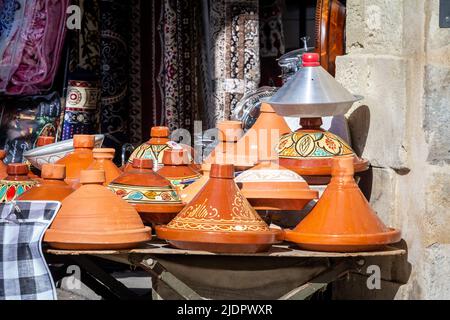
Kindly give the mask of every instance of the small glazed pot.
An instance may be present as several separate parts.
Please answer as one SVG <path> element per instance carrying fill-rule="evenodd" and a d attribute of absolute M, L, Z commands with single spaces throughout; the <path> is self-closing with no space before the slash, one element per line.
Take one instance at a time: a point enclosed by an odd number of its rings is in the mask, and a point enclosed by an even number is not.
<path fill-rule="evenodd" d="M 280 165 L 299 174 L 311 185 L 328 184 L 331 178 L 332 159 L 336 156 L 353 156 L 353 161 L 354 171 L 359 172 L 366 171 L 369 167 L 369 162 L 358 157 L 347 143 L 337 136 L 327 131 L 321 129 L 322 122 L 321 118 L 301 118 L 300 121 L 301 128 L 294 132 L 281 137 L 277 149 Z"/>
<path fill-rule="evenodd" d="M 29 172 L 28 165 L 24 164 L 8 164 L 7 169 L 7 175 L 4 179 L 0 180 L 0 202 L 8 202 L 14 200 L 26 191 L 30 189 L 38 183 L 32 179 L 28 176 Z"/>
<path fill-rule="evenodd" d="M 90 170 L 103 170 L 105 173 L 105 186 L 108 186 L 110 182 L 120 176 L 122 172 L 112 161 L 114 157 L 115 153 L 115 149 L 111 148 L 93 148 L 93 156 L 94 160 L 87 169 Z"/>
<path fill-rule="evenodd" d="M 74 190 L 68 185 L 64 182 L 65 174 L 65 165 L 51 164 L 43 164 L 41 172 L 41 178 L 38 183 L 30 189 L 26 191 L 17 198 L 17 200 L 30 201 L 61 201 L 71 194 Z"/>
<path fill-rule="evenodd" d="M 64 157 L 56 162 L 58 164 L 62 164 L 66 166 L 66 183 L 74 188 L 78 188 L 80 184 L 79 180 L 81 171 L 86 169 L 90 166 L 94 159 L 93 156 L 93 149 L 95 145 L 95 137 L 92 135 L 74 135 L 73 139 L 73 143 L 74 151 L 68 154 Z"/>
<path fill-rule="evenodd" d="M 139 213 L 143 221 L 155 225 L 169 223 L 185 205 L 181 200 L 175 187 L 168 180 L 152 170 L 154 165 L 152 159 L 145 159 L 135 158 L 133 161 L 133 169 L 127 171 L 123 173 L 109 184 L 108 188 L 118 196 L 132 205 Z"/>
<path fill-rule="evenodd" d="M 186 150 L 182 149 L 165 149 L 163 157 L 163 167 L 158 170 L 157 173 L 169 180 L 178 190 L 182 190 L 200 178 L 201 176 L 200 172 L 196 171 L 190 164 L 189 156 Z"/>
<path fill-rule="evenodd" d="M 93 250 L 124 249 L 135 248 L 140 244 L 151 239 L 151 228 L 144 226 L 137 212 L 130 204 L 116 196 L 103 185 L 105 178 L 104 170 L 83 170 L 80 174 L 80 181 L 82 186 L 62 201 L 62 206 L 44 237 L 44 241 L 54 248 L 68 250 Z"/>
<path fill-rule="evenodd" d="M 285 239 L 295 243 L 302 249 L 318 251 L 341 252 L 357 252 L 381 249 L 386 245 L 401 241 L 401 234 L 399 230 L 386 227 L 370 206 L 354 180 L 354 163 L 353 156 L 333 157 L 332 176 L 331 181 L 314 208 L 299 224 L 294 230 L 285 230 Z"/>
<path fill-rule="evenodd" d="M 188 250 L 202 250 L 220 253 L 252 253 L 270 250 L 271 245 L 283 239 L 281 230 L 270 229 L 242 195 L 234 181 L 234 166 L 214 164 L 211 166 L 210 179 L 202 189 L 186 207 L 166 226 L 156 226 L 156 232 L 158 237 L 167 241 L 175 247 Z"/>

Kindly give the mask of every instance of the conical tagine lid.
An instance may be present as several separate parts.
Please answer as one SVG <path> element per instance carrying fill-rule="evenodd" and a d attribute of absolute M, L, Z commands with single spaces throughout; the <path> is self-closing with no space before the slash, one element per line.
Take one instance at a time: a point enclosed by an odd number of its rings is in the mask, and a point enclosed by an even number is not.
<path fill-rule="evenodd" d="M 395 243 L 401 240 L 401 231 L 386 227 L 370 206 L 354 180 L 353 157 L 337 157 L 333 159 L 333 166 L 332 179 L 322 196 L 314 208 L 294 230 L 285 230 L 286 240 L 297 243 L 301 248 L 309 250 L 337 252 L 352 252 L 367 251 L 379 249 L 388 244 Z"/>
<path fill-rule="evenodd" d="M 280 165 L 296 172 L 304 177 L 309 184 L 328 184 L 330 177 L 333 157 L 338 156 L 352 156 L 354 161 L 354 168 L 355 172 L 366 171 L 369 167 L 369 162 L 358 157 L 347 143 L 338 136 L 331 133 L 320 128 L 322 124 L 321 118 L 300 118 L 300 124 L 301 128 L 294 132 L 281 137 L 277 149 Z"/>
<path fill-rule="evenodd" d="M 7 176 L 3 179 L 0 180 L 0 202 L 7 202 L 12 201 L 31 188 L 37 184 L 37 182 L 28 176 L 29 172 L 28 165 L 20 163 L 7 164 Z"/>
<path fill-rule="evenodd" d="M 158 174 L 166 178 L 179 190 L 183 189 L 191 184 L 201 177 L 201 174 L 190 165 L 190 161 L 187 150 L 182 149 L 165 149 L 163 157 L 163 167 L 158 170 Z"/>
<path fill-rule="evenodd" d="M 303 67 L 274 94 L 267 102 L 271 104 L 277 114 L 284 116 L 319 117 L 344 114 L 351 108 L 352 104 L 362 98 L 354 96 L 339 83 L 324 69 L 320 66 L 318 53 L 306 53 L 302 55 Z"/>
<path fill-rule="evenodd" d="M 283 117 L 277 115 L 271 106 L 266 103 L 262 103 L 260 110 L 261 112 L 255 123 L 237 143 L 236 150 L 244 152 L 245 162 L 250 163 L 257 163 L 260 154 L 271 155 L 273 151 L 278 143 L 280 137 L 290 132 L 290 129 Z"/>
<path fill-rule="evenodd" d="M 240 192 L 234 181 L 234 169 L 232 165 L 226 165 L 212 164 L 209 181 L 198 194 L 167 226 L 157 226 L 156 231 L 159 238 L 164 239 L 174 246 L 182 249 L 203 250 L 212 252 L 245 253 L 265 251 L 281 239 L 281 230 L 271 230 L 259 216 Z"/>
<path fill-rule="evenodd" d="M 242 193 L 256 210 L 301 210 L 313 199 L 318 198 L 318 192 L 310 189 L 308 185 L 302 177 L 294 172 L 278 165 L 276 160 L 265 159 L 252 169 L 245 171 L 235 178 L 235 181 L 241 190 Z"/>
<path fill-rule="evenodd" d="M 129 204 L 115 195 L 103 185 L 105 178 L 104 171 L 98 170 L 85 170 L 80 173 L 81 187 L 62 201 L 62 207 L 56 216 L 49 230 L 45 233 L 44 240 L 51 246 L 58 249 L 84 250 L 97 249 L 101 250 L 112 249 L 123 249 L 136 247 L 139 243 L 151 240 L 151 229 L 144 226 L 136 210 Z"/>
<path fill-rule="evenodd" d="M 106 186 L 112 181 L 122 174 L 122 171 L 113 163 L 113 159 L 115 154 L 115 148 L 94 148 L 93 151 L 93 161 L 87 169 L 90 170 L 101 170 L 105 171 L 105 181 L 104 185 Z"/>
<path fill-rule="evenodd" d="M 153 164 L 153 160 L 149 159 L 141 159 L 135 158 L 133 161 L 133 168 L 123 174 L 109 184 L 108 188 L 123 199 L 134 206 L 139 213 L 144 222 L 155 224 L 169 223 L 184 206 L 177 191 L 172 184 L 168 180 L 152 170 Z"/>
<path fill-rule="evenodd" d="M 38 200 L 55 201 L 61 201 L 71 194 L 75 190 L 64 182 L 65 174 L 65 165 L 55 164 L 43 164 L 41 168 L 41 178 L 38 184 L 25 192 L 20 196 L 19 195 L 18 200 L 27 201 Z"/>
<path fill-rule="evenodd" d="M 181 200 L 185 203 L 189 203 L 200 191 L 207 182 L 208 182 L 211 165 L 206 164 L 202 164 L 201 167 L 203 174 L 201 177 L 191 184 L 182 190 L 181 189 L 180 194 Z"/>

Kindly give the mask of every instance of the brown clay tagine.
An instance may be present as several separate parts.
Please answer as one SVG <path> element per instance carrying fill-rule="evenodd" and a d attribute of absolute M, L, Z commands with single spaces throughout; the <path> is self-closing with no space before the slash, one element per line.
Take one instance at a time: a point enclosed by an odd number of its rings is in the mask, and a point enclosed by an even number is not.
<path fill-rule="evenodd" d="M 330 181 L 331 175 L 332 159 L 336 156 L 352 156 L 354 164 L 354 171 L 359 172 L 366 171 L 369 167 L 369 162 L 358 157 L 349 145 L 339 137 L 325 130 L 321 129 L 322 122 L 322 118 L 301 118 L 300 121 L 301 128 L 294 132 L 281 137 L 277 148 L 280 165 L 301 175 L 310 184 L 316 185 L 321 184 L 326 184 Z"/>
<path fill-rule="evenodd" d="M 95 143 L 95 136 L 91 135 L 74 135 L 73 140 L 74 151 L 68 154 L 56 162 L 58 164 L 64 164 L 66 167 L 66 177 L 65 181 L 72 187 L 77 188 L 80 186 L 79 181 L 81 171 L 86 169 L 90 166 L 94 159 L 92 150 L 93 150 Z"/>
<path fill-rule="evenodd" d="M 90 170 L 103 170 L 105 173 L 105 187 L 112 181 L 122 174 L 122 172 L 112 161 L 114 157 L 115 153 L 115 148 L 93 148 L 93 156 L 94 160 L 87 169 Z"/>
<path fill-rule="evenodd" d="M 108 187 L 113 192 L 124 200 L 133 205 L 140 215 L 144 222 L 155 224 L 164 224 L 170 222 L 185 205 L 181 200 L 177 191 L 170 181 L 153 171 L 153 160 L 135 158 L 133 161 L 133 167 L 111 182 Z"/>
<path fill-rule="evenodd" d="M 0 202 L 7 202 L 15 200 L 15 199 L 38 183 L 32 179 L 28 175 L 29 173 L 28 164 L 16 163 L 14 164 L 8 164 L 7 169 L 7 177 L 0 180 Z"/>
<path fill-rule="evenodd" d="M 158 170 L 157 173 L 169 180 L 178 190 L 182 190 L 197 180 L 201 177 L 201 173 L 197 171 L 191 166 L 187 151 L 183 149 L 165 149 L 163 157 L 163 167 Z"/>
<path fill-rule="evenodd" d="M 141 243 L 151 239 L 151 228 L 144 226 L 136 210 L 129 204 L 115 195 L 103 185 L 105 178 L 104 170 L 83 170 L 80 174 L 80 181 L 82 186 L 62 201 L 62 206 L 50 227 L 45 233 L 44 240 L 53 248 L 69 250 L 93 250 L 126 249 L 137 247 Z"/>
<path fill-rule="evenodd" d="M 237 171 L 247 170 L 255 165 L 255 161 L 251 161 L 246 155 L 250 154 L 250 144 L 240 144 L 238 149 L 238 142 L 243 136 L 242 122 L 238 121 L 220 121 L 217 126 L 219 143 L 211 153 L 204 161 L 205 165 L 210 165 L 214 163 L 219 164 L 230 164 L 234 165 Z"/>
<path fill-rule="evenodd" d="M 71 187 L 64 182 L 65 174 L 65 165 L 51 164 L 43 164 L 41 171 L 41 178 L 37 185 L 28 190 L 21 195 L 17 198 L 18 200 L 29 201 L 35 200 L 37 201 L 41 200 L 50 201 L 61 201 L 64 199 L 74 191 Z"/>
<path fill-rule="evenodd" d="M 294 230 L 285 230 L 285 239 L 295 243 L 300 247 L 307 250 L 335 252 L 355 252 L 370 251 L 380 249 L 389 244 L 395 243 L 401 240 L 401 234 L 399 230 L 386 227 L 370 206 L 365 197 L 360 190 L 354 179 L 354 161 L 353 156 L 333 157 L 332 174 L 332 179 L 322 196 L 314 208 Z"/>
<path fill-rule="evenodd" d="M 209 181 L 191 202 L 166 226 L 156 226 L 156 232 L 158 237 L 167 241 L 175 247 L 190 250 L 201 250 L 219 253 L 252 253 L 270 250 L 271 245 L 282 240 L 282 231 L 275 229 L 270 229 L 251 206 L 239 190 L 234 181 L 234 169 L 233 165 L 212 164 Z"/>

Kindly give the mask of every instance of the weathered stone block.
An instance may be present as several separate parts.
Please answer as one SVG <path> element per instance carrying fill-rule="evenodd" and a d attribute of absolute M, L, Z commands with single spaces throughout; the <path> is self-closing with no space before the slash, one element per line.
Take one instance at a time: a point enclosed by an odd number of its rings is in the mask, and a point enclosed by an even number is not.
<path fill-rule="evenodd" d="M 450 66 L 426 65 L 425 69 L 424 86 L 424 103 L 423 116 L 424 120 L 423 127 L 425 131 L 426 140 L 429 145 L 428 161 L 433 164 L 446 163 L 450 163 L 450 85 Z"/>
<path fill-rule="evenodd" d="M 423 296 L 420 298 L 434 300 L 432 299 L 446 300 L 450 299 L 450 286 L 448 281 L 450 273 L 450 245 L 434 244 L 425 250 L 424 261 L 424 269 L 422 275 L 425 281 L 424 282 L 426 289 Z"/>
<path fill-rule="evenodd" d="M 396 209 L 396 183 L 397 175 L 392 169 L 372 168 L 373 179 L 372 182 L 372 189 L 370 203 L 373 208 L 384 223 L 389 226 L 398 227 L 400 226 L 399 219 Z"/>
<path fill-rule="evenodd" d="M 384 56 L 352 54 L 338 58 L 336 79 L 347 88 L 351 93 L 364 95 L 365 99 L 354 106 L 347 115 L 349 119 L 349 125 L 352 132 L 352 138 L 357 136 L 361 140 L 353 139 L 354 148 L 362 153 L 362 156 L 370 160 L 375 167 L 389 167 L 395 169 L 407 168 L 407 143 L 405 138 L 406 130 L 406 110 L 407 98 L 406 83 L 409 63 L 408 59 L 392 56 Z M 367 112 L 357 112 L 361 105 L 366 106 Z M 361 127 L 361 123 L 367 125 Z"/>

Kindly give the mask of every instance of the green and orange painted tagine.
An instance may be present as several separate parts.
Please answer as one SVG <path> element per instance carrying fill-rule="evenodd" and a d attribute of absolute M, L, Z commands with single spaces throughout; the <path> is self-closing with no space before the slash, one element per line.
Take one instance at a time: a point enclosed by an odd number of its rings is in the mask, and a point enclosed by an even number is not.
<path fill-rule="evenodd" d="M 27 164 L 18 164 L 8 164 L 7 169 L 7 175 L 4 179 L 0 180 L 0 202 L 7 202 L 15 200 L 15 199 L 26 191 L 32 188 L 37 182 L 29 177 L 29 169 Z"/>
<path fill-rule="evenodd" d="M 162 224 L 170 222 L 184 206 L 176 189 L 168 180 L 152 170 L 153 166 L 153 160 L 135 158 L 133 161 L 133 167 L 125 172 L 109 184 L 109 189 L 136 208 L 144 222 L 154 224 Z"/>

